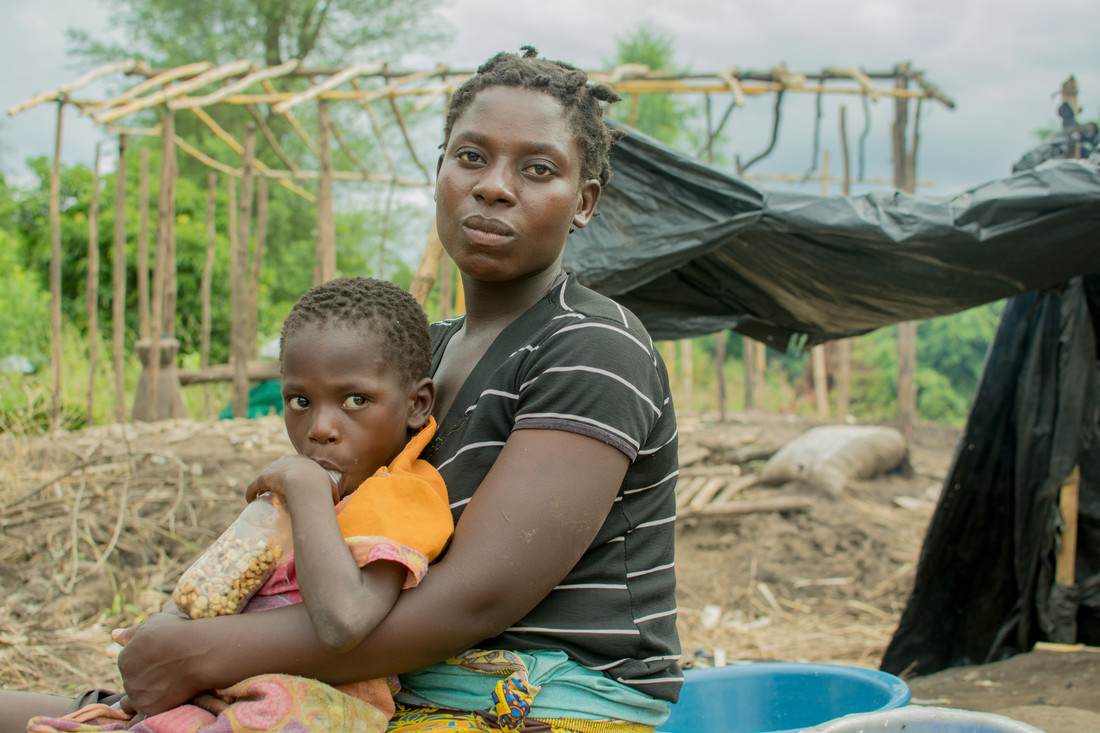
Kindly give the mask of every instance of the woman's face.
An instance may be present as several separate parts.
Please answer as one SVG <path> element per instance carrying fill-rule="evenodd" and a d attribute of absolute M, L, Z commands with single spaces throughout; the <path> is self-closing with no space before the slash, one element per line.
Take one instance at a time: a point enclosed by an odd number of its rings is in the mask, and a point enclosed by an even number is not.
<path fill-rule="evenodd" d="M 449 142 L 438 163 L 436 192 L 438 233 L 446 250 L 463 273 L 478 280 L 502 282 L 539 274 L 551 268 L 557 271 L 570 227 L 584 227 L 593 216 L 601 189 L 596 179 L 581 180 L 582 151 L 561 104 L 547 93 L 495 85 L 480 91 L 454 124 Z"/>

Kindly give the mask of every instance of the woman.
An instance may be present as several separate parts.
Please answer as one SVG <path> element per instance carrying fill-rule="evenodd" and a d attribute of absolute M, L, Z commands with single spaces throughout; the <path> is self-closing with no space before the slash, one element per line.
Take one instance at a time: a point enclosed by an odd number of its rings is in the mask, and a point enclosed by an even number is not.
<path fill-rule="evenodd" d="M 321 646 L 301 606 L 255 614 L 188 621 L 163 613 L 116 636 L 127 644 L 118 658 L 127 693 L 137 710 L 150 715 L 261 672 L 279 672 L 314 677 L 333 684 L 403 673 L 405 692 L 389 730 L 654 730 L 678 695 L 680 680 L 675 615 L 673 552 L 677 460 L 676 426 L 665 367 L 639 321 L 617 304 L 586 289 L 560 270 L 568 232 L 589 225 L 610 175 L 609 150 L 614 138 L 602 118 L 602 104 L 618 97 L 569 65 L 540 59 L 528 48 L 523 56 L 497 54 L 455 93 L 448 111 L 436 183 L 437 226 L 442 243 L 461 271 L 467 314 L 433 328 L 436 437 L 424 455 L 445 476 L 456 525 L 451 546 L 417 588 L 403 592 L 391 612 L 358 648 L 338 655 Z M 518 688 L 518 717 L 486 704 L 481 674 L 461 654 L 473 649 L 505 655 L 491 660 Z"/>

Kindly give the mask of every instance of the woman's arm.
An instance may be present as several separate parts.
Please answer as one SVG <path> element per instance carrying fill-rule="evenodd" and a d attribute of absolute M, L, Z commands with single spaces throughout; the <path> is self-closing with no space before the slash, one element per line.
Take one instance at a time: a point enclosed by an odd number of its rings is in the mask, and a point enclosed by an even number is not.
<path fill-rule="evenodd" d="M 497 460 L 462 515 L 446 556 L 429 570 L 419 587 L 401 593 L 391 612 L 361 644 L 347 654 L 328 651 L 316 637 L 304 607 L 296 606 L 243 616 L 229 616 L 185 622 L 160 614 L 135 629 L 118 662 L 128 694 L 137 709 L 149 715 L 179 704 L 205 689 L 224 687 L 255 674 L 277 672 L 305 675 L 338 685 L 408 671 L 436 663 L 504 630 L 532 609 L 565 576 L 589 546 L 611 508 L 630 461 L 622 452 L 593 438 L 561 431 L 521 430 L 512 433 Z"/>

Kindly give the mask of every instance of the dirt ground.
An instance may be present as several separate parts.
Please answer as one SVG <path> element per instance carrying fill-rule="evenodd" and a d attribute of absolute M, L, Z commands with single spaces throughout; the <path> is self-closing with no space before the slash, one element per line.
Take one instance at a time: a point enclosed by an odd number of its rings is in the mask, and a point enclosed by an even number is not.
<path fill-rule="evenodd" d="M 747 660 L 830 662 L 875 668 L 894 630 L 912 584 L 923 535 L 960 434 L 954 428 L 918 425 L 903 470 L 851 483 L 837 496 L 800 483 L 766 487 L 753 482 L 768 455 L 818 422 L 776 413 L 733 413 L 721 425 L 713 415 L 681 415 L 682 498 L 677 544 L 679 619 L 685 666 L 703 666 Z M 89 686 L 118 686 L 110 628 L 133 623 L 160 607 L 182 569 L 240 510 L 244 485 L 257 470 L 290 448 L 279 418 L 211 422 L 173 421 L 133 426 L 105 426 L 46 438 L 0 437 L 0 688 L 66 693 Z M 1047 646 L 996 664 L 951 669 L 909 681 L 915 703 L 1007 714 L 1051 733 L 1100 729 L 1100 652 L 1092 649 Z"/>

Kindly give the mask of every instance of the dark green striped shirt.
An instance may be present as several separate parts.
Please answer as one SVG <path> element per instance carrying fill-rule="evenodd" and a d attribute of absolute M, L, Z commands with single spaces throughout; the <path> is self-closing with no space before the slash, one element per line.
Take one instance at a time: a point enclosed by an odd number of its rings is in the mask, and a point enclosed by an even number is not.
<path fill-rule="evenodd" d="M 499 636 L 477 646 L 519 650 L 562 649 L 579 663 L 654 697 L 675 702 L 681 683 L 676 616 L 674 559 L 675 487 L 678 473 L 676 421 L 665 366 L 643 326 L 634 315 L 611 300 L 582 286 L 572 276 L 560 279 L 549 293 L 499 335 L 459 392 L 423 457 L 438 468 L 446 481 L 456 522 L 513 430 L 530 428 L 572 431 L 603 441 L 626 453 L 631 462 L 615 502 L 594 541 L 571 572 L 535 609 Z M 433 373 L 449 339 L 461 327 L 461 318 L 433 324 Z M 561 480 L 568 480 L 571 467 L 561 466 Z"/>

